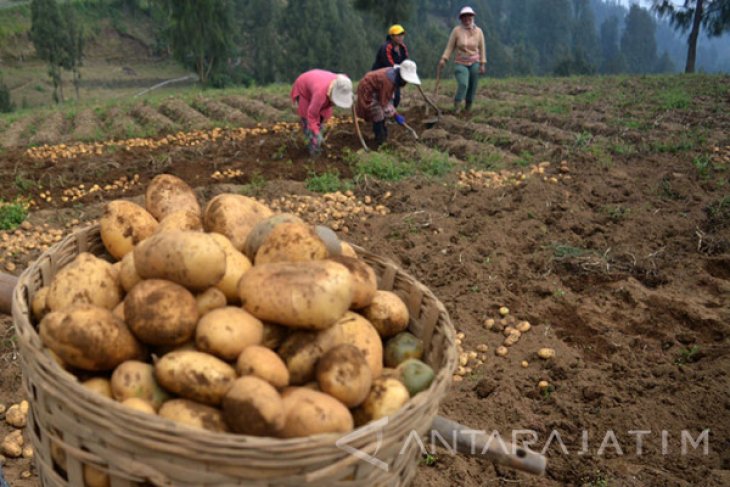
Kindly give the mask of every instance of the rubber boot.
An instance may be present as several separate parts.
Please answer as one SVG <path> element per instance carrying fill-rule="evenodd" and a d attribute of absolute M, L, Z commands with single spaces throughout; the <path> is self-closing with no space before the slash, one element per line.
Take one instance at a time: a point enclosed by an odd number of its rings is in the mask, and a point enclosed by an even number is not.
<path fill-rule="evenodd" d="M 387 129 L 385 125 L 385 121 L 373 123 L 373 129 L 375 136 L 375 140 L 374 145 L 376 149 L 386 142 L 387 138 Z"/>

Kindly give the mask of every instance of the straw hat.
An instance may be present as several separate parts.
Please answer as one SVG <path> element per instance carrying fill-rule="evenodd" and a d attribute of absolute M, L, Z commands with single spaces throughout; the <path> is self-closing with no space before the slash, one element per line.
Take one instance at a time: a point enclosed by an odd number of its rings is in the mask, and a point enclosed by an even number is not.
<path fill-rule="evenodd" d="M 394 67 L 399 69 L 401 78 L 407 82 L 413 84 L 418 85 L 422 84 L 417 73 L 417 67 L 415 62 L 407 59 L 403 61 L 400 65 L 395 65 Z"/>
<path fill-rule="evenodd" d="M 351 107 L 353 103 L 353 89 L 351 80 L 346 76 L 342 74 L 338 74 L 334 81 L 332 82 L 331 87 L 330 99 L 338 107 L 347 109 Z"/>

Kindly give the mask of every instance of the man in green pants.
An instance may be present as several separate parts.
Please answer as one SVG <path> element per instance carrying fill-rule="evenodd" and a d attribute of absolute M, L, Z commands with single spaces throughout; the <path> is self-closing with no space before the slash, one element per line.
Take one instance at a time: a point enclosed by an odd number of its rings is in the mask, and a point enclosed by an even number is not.
<path fill-rule="evenodd" d="M 449 38 L 448 42 L 439 62 L 439 69 L 442 69 L 451 56 L 455 51 L 455 76 L 458 84 L 454 102 L 454 113 L 460 113 L 462 106 L 462 102 L 466 100 L 465 110 L 470 111 L 477 91 L 479 75 L 486 73 L 486 59 L 485 40 L 483 31 L 474 24 L 475 11 L 470 7 L 463 7 L 459 13 L 460 24 L 453 29 Z"/>

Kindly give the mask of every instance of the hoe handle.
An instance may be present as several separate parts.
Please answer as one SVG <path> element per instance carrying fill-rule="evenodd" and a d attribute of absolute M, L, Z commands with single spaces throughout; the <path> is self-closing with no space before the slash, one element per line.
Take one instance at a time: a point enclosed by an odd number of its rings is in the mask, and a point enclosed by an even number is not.
<path fill-rule="evenodd" d="M 356 133 L 363 148 L 366 152 L 370 151 L 362 135 L 359 125 L 355 104 L 353 102 L 352 109 L 352 114 Z"/>

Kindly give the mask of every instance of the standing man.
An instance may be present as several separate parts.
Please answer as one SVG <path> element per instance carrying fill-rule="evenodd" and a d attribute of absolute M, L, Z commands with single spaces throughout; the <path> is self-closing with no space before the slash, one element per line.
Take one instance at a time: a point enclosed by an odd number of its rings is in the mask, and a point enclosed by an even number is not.
<path fill-rule="evenodd" d="M 338 74 L 324 70 L 314 69 L 301 74 L 295 81 L 290 94 L 292 103 L 296 104 L 304 134 L 308 141 L 308 147 L 310 155 L 318 155 L 321 151 L 321 146 L 323 141 L 322 126 L 332 115 L 333 105 L 346 109 L 350 108 L 353 103 L 353 90 L 351 81 L 345 74 Z"/>
<path fill-rule="evenodd" d="M 376 58 L 371 70 L 375 70 L 387 67 L 392 67 L 400 64 L 409 57 L 407 47 L 404 42 L 405 30 L 401 24 L 395 24 L 389 28 L 385 43 L 381 45 L 377 53 Z M 400 87 L 396 87 L 394 102 L 394 107 L 397 108 L 400 102 Z"/>
<path fill-rule="evenodd" d="M 471 7 L 466 6 L 462 8 L 459 15 L 460 25 L 456 26 L 452 31 L 445 49 L 439 62 L 439 69 L 443 68 L 453 52 L 456 52 L 454 73 L 457 81 L 457 89 L 454 101 L 454 111 L 458 114 L 461 110 L 462 101 L 466 100 L 465 110 L 470 111 L 477 89 L 479 75 L 486 73 L 486 59 L 485 40 L 483 31 L 474 24 L 475 12 Z"/>
<path fill-rule="evenodd" d="M 357 93 L 357 103 L 356 108 L 357 116 L 373 123 L 373 129 L 375 136 L 375 147 L 382 145 L 387 139 L 387 129 L 385 123 L 386 118 L 393 117 L 398 124 L 403 125 L 406 117 L 397 113 L 393 103 L 393 97 L 396 87 L 403 87 L 407 83 L 420 85 L 421 81 L 418 76 L 416 63 L 411 60 L 405 60 L 399 65 L 389 68 L 383 68 L 368 72 L 358 84 Z"/>

